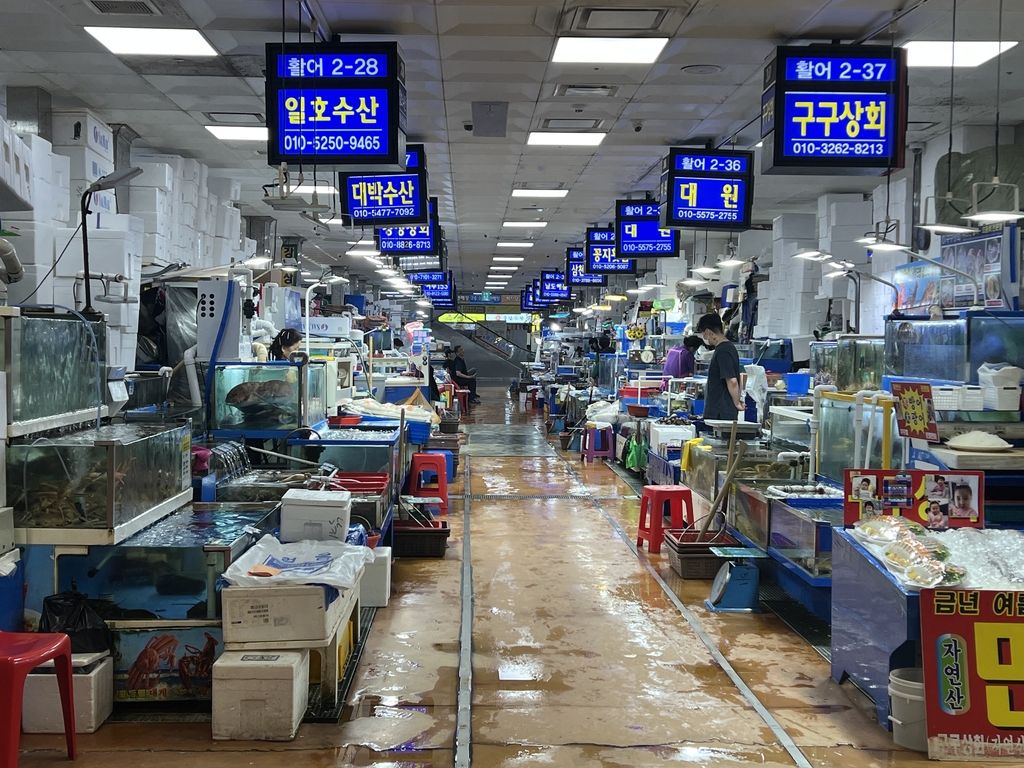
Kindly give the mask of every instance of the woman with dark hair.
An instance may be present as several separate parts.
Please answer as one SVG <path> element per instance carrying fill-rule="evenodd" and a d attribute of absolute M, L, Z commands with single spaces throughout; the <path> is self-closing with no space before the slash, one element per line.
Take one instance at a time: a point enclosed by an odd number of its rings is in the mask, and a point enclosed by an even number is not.
<path fill-rule="evenodd" d="M 272 360 L 287 361 L 292 353 L 298 351 L 301 345 L 303 338 L 302 334 L 297 330 L 290 328 L 286 328 L 279 332 L 272 342 L 269 349 L 269 358 Z"/>

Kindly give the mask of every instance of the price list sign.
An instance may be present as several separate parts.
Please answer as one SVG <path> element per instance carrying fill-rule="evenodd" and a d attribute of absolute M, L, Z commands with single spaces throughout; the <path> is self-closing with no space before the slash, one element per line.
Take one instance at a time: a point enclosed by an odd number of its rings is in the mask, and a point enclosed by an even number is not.
<path fill-rule="evenodd" d="M 636 270 L 635 259 L 621 259 L 616 256 L 616 241 L 614 229 L 588 228 L 586 232 L 586 271 L 595 274 L 634 274 Z"/>
<path fill-rule="evenodd" d="M 566 253 L 566 267 L 565 272 L 567 286 L 606 286 L 608 281 L 606 275 L 594 274 L 587 272 L 586 263 L 586 253 L 584 248 L 567 248 Z"/>
<path fill-rule="evenodd" d="M 354 223 L 397 226 L 430 225 L 431 217 L 428 204 L 426 160 L 422 145 L 411 145 L 405 155 L 408 161 L 414 164 L 403 173 L 339 173 L 339 192 L 342 213 L 352 218 Z"/>
<path fill-rule="evenodd" d="M 554 272 L 542 271 L 540 283 L 539 297 L 541 300 L 564 301 L 571 299 L 570 289 L 565 280 L 565 274 L 561 272 Z"/>
<path fill-rule="evenodd" d="M 266 46 L 266 96 L 268 134 L 268 163 L 314 163 L 325 167 L 372 166 L 401 170 L 404 164 L 406 120 L 405 66 L 396 43 L 278 44 Z"/>
<path fill-rule="evenodd" d="M 680 252 L 678 231 L 662 227 L 660 221 L 660 208 L 657 202 L 620 200 L 616 204 L 615 232 L 616 236 L 616 256 L 624 259 L 642 257 L 678 257 Z"/>
<path fill-rule="evenodd" d="M 874 174 L 903 167 L 905 153 L 907 73 L 905 50 L 874 45 L 778 47 L 775 60 L 766 67 L 762 100 L 762 136 L 766 138 L 762 170 L 767 173 Z"/>
<path fill-rule="evenodd" d="M 734 230 L 750 228 L 754 180 L 753 154 L 749 152 L 718 150 L 697 150 L 672 148 L 664 162 L 661 183 L 661 223 L 664 228 L 688 228 Z"/>

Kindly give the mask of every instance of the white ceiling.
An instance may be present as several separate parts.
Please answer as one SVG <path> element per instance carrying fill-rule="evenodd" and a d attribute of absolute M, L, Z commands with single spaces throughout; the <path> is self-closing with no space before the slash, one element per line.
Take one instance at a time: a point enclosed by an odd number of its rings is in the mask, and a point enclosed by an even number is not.
<path fill-rule="evenodd" d="M 448 238 L 450 262 L 460 289 L 481 288 L 492 254 L 513 252 L 495 248 L 503 219 L 543 218 L 546 229 L 510 231 L 536 241 L 511 288 L 562 257 L 590 224 L 608 221 L 615 198 L 655 189 L 659 164 L 669 145 L 704 140 L 746 148 L 757 142 L 762 66 L 777 45 L 803 41 L 856 40 L 882 29 L 900 11 L 914 8 L 896 23 L 896 44 L 912 39 L 949 39 L 951 0 L 685 0 L 515 1 L 490 3 L 462 0 L 345 2 L 304 0 L 344 40 L 399 40 L 408 67 L 409 140 L 427 144 L 431 194 L 440 198 L 440 217 Z M 52 92 L 55 107 L 88 106 L 110 122 L 128 124 L 152 147 L 200 158 L 219 174 L 242 179 L 247 213 L 269 214 L 260 186 L 274 180 L 262 146 L 216 140 L 205 129 L 207 112 L 265 113 L 261 72 L 264 43 L 281 39 L 282 3 L 278 0 L 154 0 L 163 17 L 99 16 L 82 0 L 0 0 L 0 84 L 38 86 Z M 557 35 L 573 31 L 585 7 L 637 10 L 658 8 L 666 10 L 657 32 L 672 37 L 655 65 L 567 65 L 550 63 Z M 191 26 L 200 29 L 222 56 L 213 61 L 123 60 L 107 52 L 82 29 L 83 25 Z M 814 210 L 815 197 L 826 192 L 869 192 L 878 179 L 770 176 L 757 178 L 754 219 L 766 225 L 778 213 Z M 949 70 L 911 70 L 911 142 L 944 134 L 948 120 Z M 957 74 L 956 122 L 982 124 L 994 119 L 996 61 Z M 609 135 L 599 148 L 526 147 L 526 134 L 550 118 L 600 119 Z M 1024 44 L 1001 57 L 1004 74 L 1003 121 L 1016 125 L 1024 116 Z M 960 2 L 959 39 L 995 40 L 998 0 Z M 507 137 L 479 138 L 464 130 L 474 101 L 508 101 Z M 305 250 L 311 258 L 365 271 L 366 262 L 344 256 L 345 241 L 335 237 Z M 513 186 L 557 183 L 571 190 L 561 201 L 510 198 Z M 617 85 L 614 97 L 585 99 L 556 95 L 558 85 Z M 1004 21 L 1005 38 L 1018 39 L 1024 27 L 1024 9 L 1008 1 Z M 279 232 L 312 235 L 300 217 L 283 215 Z M 285 0 L 289 39 L 296 39 L 297 0 Z M 710 75 L 691 74 L 683 67 L 715 64 L 721 71 Z"/>

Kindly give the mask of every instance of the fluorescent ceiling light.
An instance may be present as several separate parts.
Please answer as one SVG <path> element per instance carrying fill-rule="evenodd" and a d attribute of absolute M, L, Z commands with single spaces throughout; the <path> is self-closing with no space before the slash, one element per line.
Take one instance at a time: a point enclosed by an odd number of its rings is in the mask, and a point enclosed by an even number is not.
<path fill-rule="evenodd" d="M 533 242 L 525 241 L 500 241 L 496 243 L 496 247 L 511 248 L 531 248 L 535 245 Z"/>
<path fill-rule="evenodd" d="M 431 302 L 429 301 L 423 300 L 419 300 L 415 302 L 417 306 L 425 307 L 429 307 L 432 306 Z"/>
<path fill-rule="evenodd" d="M 574 307 L 571 311 L 578 313 L 583 313 L 588 311 L 587 308 L 583 307 Z"/>
<path fill-rule="evenodd" d="M 759 141 L 759 142 L 755 144 L 755 148 L 762 148 L 763 146 L 763 141 Z"/>
<path fill-rule="evenodd" d="M 85 31 L 113 53 L 119 55 L 135 55 L 209 57 L 218 56 L 217 52 L 197 29 L 176 29 L 133 27 L 84 27 Z"/>
<path fill-rule="evenodd" d="M 796 254 L 794 254 L 794 258 L 804 259 L 809 260 L 815 260 L 821 256 L 821 252 L 817 250 L 805 250 L 807 251 L 802 251 Z"/>
<path fill-rule="evenodd" d="M 544 221 L 537 221 L 533 222 L 529 221 L 506 221 L 502 223 L 502 227 L 519 228 L 542 228 L 547 226 L 548 222 Z"/>
<path fill-rule="evenodd" d="M 683 281 L 684 285 L 693 286 L 697 286 L 704 285 L 706 281 L 694 278 L 690 278 Z"/>
<path fill-rule="evenodd" d="M 361 248 L 354 248 L 346 252 L 347 255 L 355 257 L 375 257 L 380 255 L 380 251 L 375 249 Z"/>
<path fill-rule="evenodd" d="M 597 146 L 601 144 L 607 134 L 603 132 L 549 132 L 533 131 L 529 133 L 527 144 L 535 146 Z"/>
<path fill-rule="evenodd" d="M 301 273 L 304 276 L 311 276 L 312 274 L 312 272 L 310 271 L 302 270 Z"/>
<path fill-rule="evenodd" d="M 333 185 L 327 184 L 301 184 L 291 190 L 291 194 L 310 194 L 314 192 L 321 194 L 331 195 L 336 193 L 337 189 Z M 369 245 L 373 245 L 374 241 L 368 241 L 365 244 Z M 364 244 L 362 240 L 359 245 Z"/>
<path fill-rule="evenodd" d="M 268 140 L 268 129 L 265 127 L 243 126 L 228 126 L 224 125 L 220 126 L 209 125 L 205 128 L 217 138 L 224 141 L 242 141 L 265 142 Z"/>
<path fill-rule="evenodd" d="M 498 256 L 494 256 L 491 261 L 498 262 L 515 262 L 520 263 L 524 261 L 524 257 L 514 257 Z"/>
<path fill-rule="evenodd" d="M 514 272 L 518 271 L 519 267 L 515 266 L 491 266 L 490 269 L 491 272 Z"/>
<path fill-rule="evenodd" d="M 932 224 L 924 224 L 920 225 L 921 228 L 936 234 L 972 234 L 978 232 L 977 228 L 960 225 L 934 223 Z"/>
<path fill-rule="evenodd" d="M 919 67 L 947 68 L 951 66 L 967 68 L 977 67 L 1002 53 L 1011 49 L 1017 45 L 1017 41 L 1003 41 L 1001 44 L 995 41 L 912 41 L 905 44 L 904 48 L 908 51 L 908 67 Z"/>
<path fill-rule="evenodd" d="M 247 266 L 258 267 L 267 265 L 271 261 L 270 257 L 262 257 L 254 256 L 242 262 Z"/>
<path fill-rule="evenodd" d="M 644 289 L 640 288 L 631 288 L 626 290 L 627 295 L 628 294 L 640 294 L 644 292 Z"/>
<path fill-rule="evenodd" d="M 298 270 L 300 269 L 296 266 L 284 266 L 280 268 L 282 272 L 292 273 L 300 271 Z"/>
<path fill-rule="evenodd" d="M 349 283 L 350 281 L 345 277 L 337 275 L 326 279 L 326 282 L 334 284 L 335 283 Z"/>
<path fill-rule="evenodd" d="M 658 37 L 619 38 L 613 37 L 560 37 L 557 42 L 552 58 L 552 63 L 617 64 L 651 64 L 655 62 L 668 42 L 668 38 Z"/>
<path fill-rule="evenodd" d="M 305 277 L 307 278 L 303 278 L 303 282 L 307 284 L 314 284 L 319 283 L 319 279 L 311 277 Z"/>
<path fill-rule="evenodd" d="M 394 276 L 398 273 L 396 270 L 389 268 L 380 268 L 375 270 L 376 273 L 387 276 Z"/>
<path fill-rule="evenodd" d="M 567 194 L 569 190 L 551 189 L 532 189 L 514 188 L 512 191 L 512 197 L 552 198 L 564 198 Z"/>
<path fill-rule="evenodd" d="M 855 240 L 856 243 L 864 245 L 872 244 L 877 241 L 877 237 L 873 234 L 867 234 L 863 237 Z"/>
<path fill-rule="evenodd" d="M 847 273 L 845 269 L 840 269 L 824 275 L 825 278 L 828 279 L 846 275 Z"/>
<path fill-rule="evenodd" d="M 627 296 L 616 294 L 608 294 L 603 298 L 607 301 L 625 301 L 629 298 Z"/>
<path fill-rule="evenodd" d="M 900 245 L 887 240 L 880 240 L 869 244 L 865 244 L 865 247 L 873 251 L 886 252 L 893 252 L 905 250 L 907 246 Z"/>

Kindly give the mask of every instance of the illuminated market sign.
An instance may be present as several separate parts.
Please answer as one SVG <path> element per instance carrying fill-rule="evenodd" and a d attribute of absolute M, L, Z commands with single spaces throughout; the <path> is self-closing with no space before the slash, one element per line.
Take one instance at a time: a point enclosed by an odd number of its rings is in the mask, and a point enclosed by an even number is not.
<path fill-rule="evenodd" d="M 429 203 L 430 214 L 428 223 L 424 225 L 415 225 L 378 228 L 375 233 L 377 244 L 377 249 L 383 253 L 393 255 L 411 255 L 415 254 L 433 256 L 438 256 L 440 252 L 440 228 L 436 214 L 436 198 L 430 198 Z"/>
<path fill-rule="evenodd" d="M 543 300 L 565 301 L 571 299 L 570 289 L 565 280 L 565 274 L 562 272 L 554 272 L 542 271 L 540 282 L 539 298 Z"/>
<path fill-rule="evenodd" d="M 590 274 L 586 268 L 586 253 L 584 248 L 568 248 L 566 252 L 566 267 L 565 271 L 567 286 L 606 286 L 608 281 L 607 275 Z"/>
<path fill-rule="evenodd" d="M 765 67 L 762 103 L 761 134 L 766 140 L 761 170 L 766 173 L 805 174 L 875 175 L 904 166 L 907 111 L 907 70 L 905 49 L 873 45 L 848 45 L 778 47 L 775 59 Z"/>
<path fill-rule="evenodd" d="M 586 271 L 590 273 L 621 274 L 635 274 L 636 266 L 634 259 L 620 259 L 616 257 L 615 229 L 589 228 L 586 232 Z"/>
<path fill-rule="evenodd" d="M 425 284 L 421 285 L 424 297 L 431 300 L 437 299 L 444 300 L 454 300 L 456 295 L 454 287 L 452 283 L 448 282 L 447 283 Z"/>
<path fill-rule="evenodd" d="M 667 228 L 732 229 L 746 229 L 750 227 L 753 198 L 753 153 L 727 150 L 696 150 L 672 148 L 664 162 L 661 183 L 661 224 Z"/>
<path fill-rule="evenodd" d="M 406 274 L 406 280 L 412 284 L 423 285 L 442 284 L 451 282 L 451 273 L 442 271 L 427 271 L 423 272 L 412 272 Z"/>
<path fill-rule="evenodd" d="M 427 194 L 427 178 L 426 159 L 422 145 L 409 145 L 415 166 L 400 173 L 340 173 L 338 186 L 342 213 L 352 218 L 353 225 L 372 224 L 399 227 L 405 225 L 430 225 L 430 217 Z"/>
<path fill-rule="evenodd" d="M 678 231 L 661 227 L 660 219 L 660 208 L 658 202 L 619 200 L 616 204 L 615 232 L 616 236 L 616 255 L 623 259 L 642 257 L 677 257 L 680 252 Z"/>
<path fill-rule="evenodd" d="M 273 166 L 285 161 L 292 164 L 315 163 L 321 167 L 373 166 L 377 170 L 402 170 L 405 158 L 407 99 L 405 84 L 405 66 L 396 43 L 270 44 L 266 46 L 266 94 L 268 137 L 268 163 Z"/>

